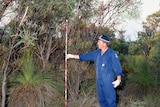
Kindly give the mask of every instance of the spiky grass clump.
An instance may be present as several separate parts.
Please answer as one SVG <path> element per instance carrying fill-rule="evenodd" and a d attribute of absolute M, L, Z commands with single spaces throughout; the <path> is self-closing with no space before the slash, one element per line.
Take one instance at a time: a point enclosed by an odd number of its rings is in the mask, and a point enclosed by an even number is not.
<path fill-rule="evenodd" d="M 8 107 L 50 107 L 51 104 L 54 105 L 60 101 L 61 96 L 57 88 L 58 84 L 54 81 L 53 80 L 53 74 L 40 72 L 37 70 L 33 60 L 32 57 L 31 57 L 24 60 L 26 62 L 23 62 L 21 67 L 20 71 L 16 74 L 10 79 L 9 88 L 9 92 Z"/>
<path fill-rule="evenodd" d="M 128 57 L 128 64 L 129 62 L 131 66 L 132 64 L 131 69 L 134 71 L 130 72 L 129 72 L 127 83 L 127 85 L 125 87 L 125 93 L 129 95 L 133 95 L 137 97 L 138 98 L 144 98 L 142 97 L 148 94 L 150 94 L 156 90 L 156 84 L 154 80 L 154 75 L 151 69 L 150 68 L 149 62 L 145 59 L 135 58 L 134 59 L 130 57 L 129 59 Z M 131 64 L 130 61 L 135 63 L 133 63 Z"/>

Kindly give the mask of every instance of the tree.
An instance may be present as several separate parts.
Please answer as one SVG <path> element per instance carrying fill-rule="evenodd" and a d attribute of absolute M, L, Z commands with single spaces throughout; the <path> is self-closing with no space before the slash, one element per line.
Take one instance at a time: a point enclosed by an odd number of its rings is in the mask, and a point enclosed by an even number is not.
<path fill-rule="evenodd" d="M 130 18 L 133 17 L 131 18 L 136 18 L 140 15 L 139 14 L 138 6 L 140 6 L 140 0 L 117 0 L 119 1 L 115 0 L 109 0 L 107 1 L 101 2 L 99 6 L 96 8 L 99 8 L 95 12 L 94 22 L 100 26 L 109 26 L 107 27 L 115 29 L 120 23 L 124 21 L 124 19 Z"/>

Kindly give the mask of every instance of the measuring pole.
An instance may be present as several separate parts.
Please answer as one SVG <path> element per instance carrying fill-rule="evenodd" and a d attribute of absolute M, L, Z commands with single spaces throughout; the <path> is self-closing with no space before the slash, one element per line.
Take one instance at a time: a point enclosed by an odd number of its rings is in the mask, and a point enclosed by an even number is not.
<path fill-rule="evenodd" d="M 68 77 L 67 72 L 68 72 L 67 69 L 68 69 L 67 66 L 67 57 L 66 59 L 67 54 L 67 50 L 68 42 L 67 44 L 68 36 L 68 20 L 66 20 L 66 31 L 65 44 L 65 82 L 64 86 L 65 90 L 65 94 L 64 103 L 64 107 L 67 107 L 68 105 L 68 101 L 67 100 L 68 97 L 67 94 L 68 96 L 67 92 L 68 94 L 67 89 L 68 89 L 67 84 Z"/>

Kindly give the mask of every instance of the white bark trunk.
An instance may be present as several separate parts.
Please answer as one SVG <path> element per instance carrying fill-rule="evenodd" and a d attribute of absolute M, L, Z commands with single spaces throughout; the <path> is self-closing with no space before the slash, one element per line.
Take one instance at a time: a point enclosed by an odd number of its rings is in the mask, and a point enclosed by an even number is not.
<path fill-rule="evenodd" d="M 0 28 L 3 28 L 11 22 L 17 15 L 18 14 L 16 10 L 18 8 L 18 4 L 17 1 L 12 1 L 14 2 L 11 2 L 4 12 L 0 21 Z"/>

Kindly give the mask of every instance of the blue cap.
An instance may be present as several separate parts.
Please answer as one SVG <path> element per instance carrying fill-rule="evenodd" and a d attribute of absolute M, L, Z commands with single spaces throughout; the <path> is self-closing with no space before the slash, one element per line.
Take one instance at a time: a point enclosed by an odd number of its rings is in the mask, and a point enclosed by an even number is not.
<path fill-rule="evenodd" d="M 102 40 L 103 42 L 110 43 L 109 37 L 104 35 L 102 35 L 97 38 L 95 39 L 99 40 Z"/>

